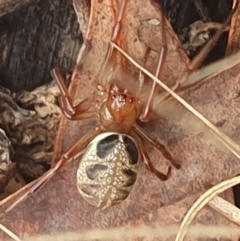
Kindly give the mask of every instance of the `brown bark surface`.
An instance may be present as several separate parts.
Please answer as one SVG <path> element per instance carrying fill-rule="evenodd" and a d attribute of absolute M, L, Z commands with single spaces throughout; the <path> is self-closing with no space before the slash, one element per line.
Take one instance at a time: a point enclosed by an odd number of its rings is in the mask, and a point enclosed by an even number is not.
<path fill-rule="evenodd" d="M 70 1 L 66 0 L 45 0 L 41 1 L 34 1 L 30 4 L 23 5 L 15 11 L 0 18 L 0 76 L 1 77 L 0 84 L 14 91 L 31 90 L 51 80 L 50 71 L 53 67 L 60 66 L 67 68 L 71 68 L 74 66 L 76 57 L 81 43 L 82 43 L 82 37 L 79 28 L 74 10 Z"/>

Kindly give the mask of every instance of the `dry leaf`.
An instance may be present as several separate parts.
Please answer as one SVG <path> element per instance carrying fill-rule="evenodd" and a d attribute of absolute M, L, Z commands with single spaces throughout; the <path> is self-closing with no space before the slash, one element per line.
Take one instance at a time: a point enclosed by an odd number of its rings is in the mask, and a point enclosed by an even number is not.
<path fill-rule="evenodd" d="M 61 232 L 78 231 L 96 228 L 104 228 L 121 226 L 127 223 L 131 226 L 142 221 L 146 217 L 151 219 L 145 223 L 153 225 L 161 220 L 164 224 L 179 223 L 190 206 L 201 192 L 221 181 L 238 174 L 240 169 L 240 162 L 233 155 L 207 141 L 215 136 L 206 136 L 203 132 L 197 133 L 191 133 L 181 125 L 178 119 L 184 109 L 178 102 L 172 101 L 176 108 L 170 111 L 169 117 L 174 117 L 174 121 L 164 116 L 155 115 L 152 121 L 145 125 L 145 129 L 154 136 L 164 141 L 172 152 L 183 164 L 180 170 L 173 170 L 172 176 L 167 182 L 162 182 L 146 170 L 145 166 L 141 164 L 137 182 L 128 199 L 116 206 L 105 210 L 99 210 L 85 202 L 79 194 L 76 185 L 76 172 L 79 160 L 70 164 L 49 181 L 43 188 L 21 203 L 8 213 L 3 215 L 2 223 L 12 230 L 21 237 L 44 234 L 51 234 Z M 238 106 L 239 80 L 239 66 L 235 66 L 207 82 L 184 92 L 183 97 L 217 126 L 239 143 L 239 110 Z M 71 95 L 76 103 L 88 96 L 93 94 L 97 74 L 100 67 L 98 63 L 102 63 L 106 52 L 111 35 L 111 30 L 110 26 L 114 27 L 114 19 L 112 1 L 108 0 L 92 2 L 92 9 L 86 39 L 91 41 L 91 51 L 84 61 L 79 78 L 74 78 L 70 87 Z M 123 39 L 122 47 L 141 63 L 144 53 L 144 44 L 140 42 L 136 35 L 136 31 L 142 21 L 149 19 L 162 19 L 161 13 L 152 1 L 137 1 L 129 0 L 127 12 L 124 18 Z M 95 121 L 69 122 L 62 118 L 57 139 L 54 160 L 56 160 L 60 153 L 67 150 L 74 142 L 94 126 Z M 182 75 L 185 70 L 188 61 L 184 52 L 177 56 L 175 52 L 180 43 L 168 23 L 170 39 L 174 42 L 169 41 L 172 47 L 172 55 L 169 53 L 165 75 L 169 81 L 173 81 Z M 202 210 L 200 222 L 219 223 L 229 224 L 227 220 L 211 209 Z M 167 162 L 157 151 L 151 150 L 151 157 L 157 168 L 164 171 Z M 26 188 L 1 203 L 0 211 L 3 212 L 12 202 L 26 190 Z M 88 45 L 86 40 L 80 55 L 84 57 L 84 49 Z M 182 201 L 176 204 L 180 199 L 187 200 L 187 205 Z M 79 64 L 84 59 L 78 58 Z M 153 55 L 149 63 L 155 59 Z M 172 221 L 167 221 L 169 215 Z M 229 202 L 233 198 L 229 195 Z M 160 106 L 157 112 L 161 112 Z"/>

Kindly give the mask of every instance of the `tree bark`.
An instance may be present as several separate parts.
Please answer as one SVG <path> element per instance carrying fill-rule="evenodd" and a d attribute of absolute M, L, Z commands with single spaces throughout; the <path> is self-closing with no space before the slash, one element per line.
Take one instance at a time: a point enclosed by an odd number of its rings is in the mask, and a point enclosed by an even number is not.
<path fill-rule="evenodd" d="M 66 68 L 73 68 L 82 41 L 82 37 L 79 28 L 76 15 L 73 8 L 71 1 L 65 0 L 42 0 L 40 1 L 32 1 L 32 3 L 23 6 L 15 11 L 0 18 L 0 56 L 0 84 L 14 91 L 31 90 L 38 86 L 51 80 L 50 71 L 54 66 L 63 66 Z"/>

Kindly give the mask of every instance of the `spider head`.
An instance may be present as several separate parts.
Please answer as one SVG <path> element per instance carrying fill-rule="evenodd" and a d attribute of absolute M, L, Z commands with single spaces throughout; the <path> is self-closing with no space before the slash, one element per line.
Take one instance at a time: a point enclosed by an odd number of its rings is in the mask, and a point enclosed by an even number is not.
<path fill-rule="evenodd" d="M 115 121 L 119 121 L 130 120 L 134 122 L 138 119 L 141 112 L 142 106 L 142 105 L 138 97 L 128 92 L 128 90 L 117 86 L 116 84 L 111 84 L 110 86 L 108 99 L 107 102 L 107 106 L 109 110 L 114 117 Z"/>

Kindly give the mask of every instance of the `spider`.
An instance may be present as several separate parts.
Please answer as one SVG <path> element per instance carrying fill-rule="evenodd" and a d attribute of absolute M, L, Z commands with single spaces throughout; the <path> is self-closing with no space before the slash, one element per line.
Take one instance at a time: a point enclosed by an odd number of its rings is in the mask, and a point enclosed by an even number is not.
<path fill-rule="evenodd" d="M 52 72 L 53 77 L 56 80 L 61 92 L 60 103 L 63 115 L 68 119 L 76 121 L 98 117 L 101 123 L 92 130 L 88 132 L 80 139 L 64 154 L 60 158 L 56 165 L 51 169 L 38 181 L 19 199 L 8 208 L 8 211 L 30 194 L 35 192 L 41 187 L 60 169 L 73 160 L 81 160 L 77 172 L 77 186 L 80 193 L 85 200 L 92 205 L 103 209 L 115 205 L 119 203 L 127 198 L 137 178 L 137 170 L 141 159 L 145 165 L 146 168 L 162 181 L 166 181 L 171 174 L 171 165 L 168 170 L 166 175 L 155 168 L 144 145 L 143 140 L 148 142 L 159 150 L 163 155 L 177 170 L 182 166 L 172 156 L 164 144 L 157 140 L 152 138 L 138 125 L 137 121 L 147 122 L 151 119 L 153 102 L 156 83 L 153 82 L 146 104 L 136 94 L 121 86 L 119 79 L 114 79 L 109 83 L 105 82 L 106 86 L 98 86 L 99 91 L 107 90 L 107 98 L 100 104 L 98 113 L 91 111 L 93 104 L 89 99 L 85 99 L 75 106 L 73 106 L 73 102 L 64 83 L 64 74 L 59 68 L 55 68 Z M 120 6 L 116 24 L 113 30 L 111 41 L 115 42 L 119 39 L 120 25 L 127 0 L 123 0 Z M 155 76 L 161 75 L 167 50 L 165 44 L 164 33 L 162 33 L 163 45 L 159 52 L 159 58 Z M 110 44 L 103 66 L 104 69 L 113 56 L 113 46 Z M 182 86 L 178 85 L 174 86 L 174 90 L 187 86 L 181 81 Z M 145 56 L 143 65 L 145 65 L 150 50 L 148 49 Z M 194 59 L 189 66 L 196 66 Z M 209 50 L 209 46 L 206 45 L 205 49 Z"/>
<path fill-rule="evenodd" d="M 126 199 L 137 178 L 137 169 L 140 158 L 149 170 L 163 181 L 167 180 L 171 173 L 171 168 L 170 166 L 166 175 L 156 169 L 150 160 L 148 153 L 143 143 L 142 139 L 146 140 L 159 149 L 162 153 L 177 169 L 181 166 L 175 161 L 170 153 L 164 145 L 158 141 L 151 138 L 136 122 L 140 117 L 144 110 L 144 106 L 140 99 L 135 95 L 127 90 L 120 87 L 113 82 L 110 85 L 107 98 L 101 105 L 98 113 L 100 124 L 92 132 L 92 130 L 83 137 L 63 156 L 61 161 L 73 159 L 85 148 L 85 151 L 82 157 L 77 173 L 77 186 L 84 199 L 90 203 L 100 208 L 105 208 L 118 203 Z M 95 117 L 95 113 L 89 112 L 90 106 L 86 99 L 73 108 L 68 92 L 63 92 L 61 98 L 61 105 L 65 116 L 70 119 L 79 120 L 87 118 Z M 59 69 L 54 69 L 53 74 L 59 85 L 61 90 L 65 89 Z"/>

